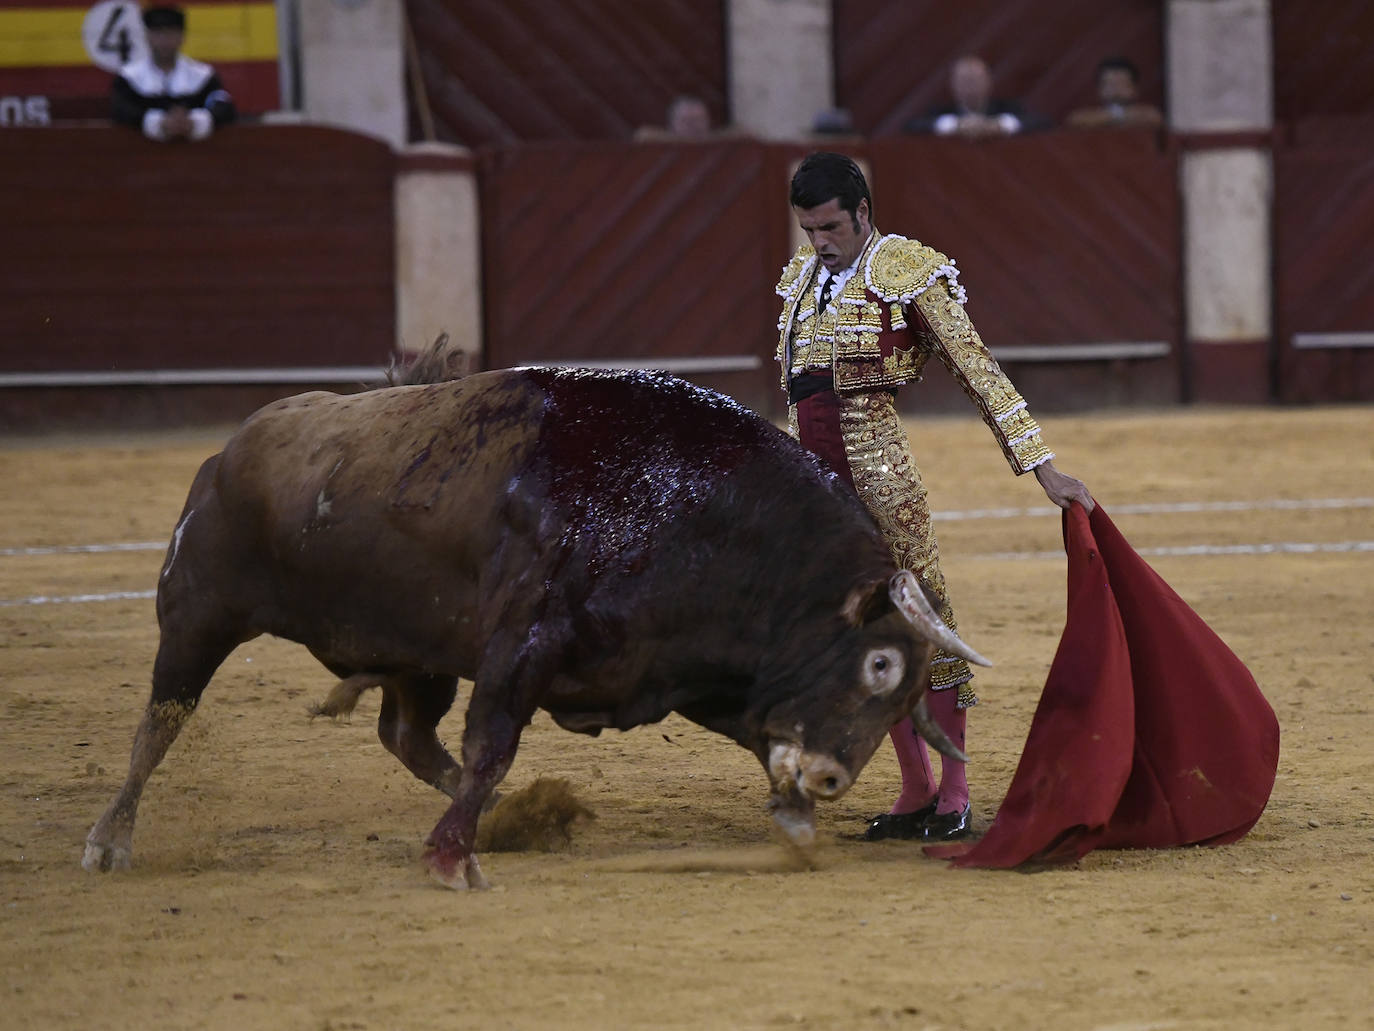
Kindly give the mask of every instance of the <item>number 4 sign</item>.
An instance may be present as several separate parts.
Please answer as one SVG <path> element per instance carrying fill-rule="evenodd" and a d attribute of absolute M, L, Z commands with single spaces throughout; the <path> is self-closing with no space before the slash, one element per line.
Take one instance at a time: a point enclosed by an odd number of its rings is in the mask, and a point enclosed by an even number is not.
<path fill-rule="evenodd" d="M 146 54 L 147 47 L 139 4 L 133 0 L 102 0 L 90 9 L 83 22 L 82 33 L 85 49 L 94 63 L 106 71 L 117 73 L 123 65 Z"/>

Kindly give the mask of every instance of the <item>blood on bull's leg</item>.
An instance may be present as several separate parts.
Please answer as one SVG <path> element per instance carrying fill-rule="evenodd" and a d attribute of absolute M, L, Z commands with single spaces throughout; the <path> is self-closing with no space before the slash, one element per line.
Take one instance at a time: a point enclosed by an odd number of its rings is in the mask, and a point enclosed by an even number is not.
<path fill-rule="evenodd" d="M 433 877 L 446 887 L 484 889 L 489 886 L 474 854 L 477 820 L 494 788 L 503 780 L 513 761 L 522 730 L 532 718 L 563 649 L 562 644 L 536 624 L 522 640 L 504 631 L 488 643 L 487 656 L 478 672 L 466 714 L 462 748 L 461 772 L 453 803 L 426 840 L 425 861 Z"/>
<path fill-rule="evenodd" d="M 532 709 L 521 720 L 506 712 L 476 711 L 470 705 L 462 748 L 463 763 L 453 803 L 426 839 L 425 861 L 433 877 L 446 887 L 481 889 L 489 887 L 474 853 L 477 822 L 489 795 L 505 776 L 513 761 L 523 725 L 533 713 Z"/>

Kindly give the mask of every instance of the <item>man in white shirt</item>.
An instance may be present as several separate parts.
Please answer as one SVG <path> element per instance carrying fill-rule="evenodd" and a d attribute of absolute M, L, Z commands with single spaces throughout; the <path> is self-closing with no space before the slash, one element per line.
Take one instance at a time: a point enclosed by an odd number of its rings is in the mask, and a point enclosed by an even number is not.
<path fill-rule="evenodd" d="M 140 129 L 149 139 L 163 142 L 207 139 L 218 126 L 230 123 L 236 115 L 232 100 L 211 65 L 186 57 L 180 53 L 185 33 L 185 15 L 178 7 L 156 6 L 144 9 L 143 20 L 148 46 L 148 55 L 127 63 L 114 81 L 112 92 L 113 117 L 116 122 Z"/>

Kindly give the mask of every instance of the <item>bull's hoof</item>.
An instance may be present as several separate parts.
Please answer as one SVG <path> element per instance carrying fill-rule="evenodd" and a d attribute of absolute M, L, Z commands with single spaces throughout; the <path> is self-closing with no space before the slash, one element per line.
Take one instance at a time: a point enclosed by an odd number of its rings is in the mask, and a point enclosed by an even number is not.
<path fill-rule="evenodd" d="M 437 882 L 445 887 L 455 890 L 487 890 L 490 886 L 482 872 L 475 855 L 458 858 L 442 856 L 437 849 L 431 848 L 426 851 L 424 858 L 431 877 Z"/>
<path fill-rule="evenodd" d="M 800 849 L 809 849 L 815 841 L 815 828 L 814 817 L 810 814 L 801 814 L 783 809 L 776 809 L 773 813 L 774 822 L 790 844 Z"/>
<path fill-rule="evenodd" d="M 81 866 L 89 872 L 127 871 L 131 866 L 131 848 L 123 847 L 88 840 L 86 844 Z"/>

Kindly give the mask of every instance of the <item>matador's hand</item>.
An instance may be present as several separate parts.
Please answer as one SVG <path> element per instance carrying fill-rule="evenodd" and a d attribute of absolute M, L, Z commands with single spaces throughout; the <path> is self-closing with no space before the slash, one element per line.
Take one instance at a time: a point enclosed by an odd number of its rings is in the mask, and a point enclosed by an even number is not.
<path fill-rule="evenodd" d="M 1047 461 L 1033 469 L 1037 479 L 1052 502 L 1059 507 L 1067 509 L 1073 501 L 1079 502 L 1089 514 L 1096 507 L 1085 484 L 1080 480 L 1059 471 L 1054 467 L 1052 462 Z"/>

